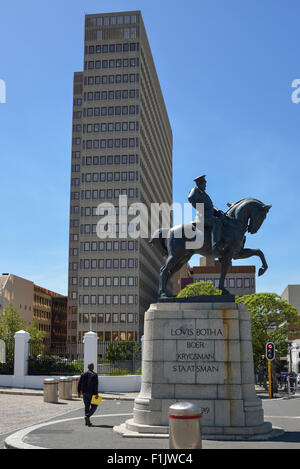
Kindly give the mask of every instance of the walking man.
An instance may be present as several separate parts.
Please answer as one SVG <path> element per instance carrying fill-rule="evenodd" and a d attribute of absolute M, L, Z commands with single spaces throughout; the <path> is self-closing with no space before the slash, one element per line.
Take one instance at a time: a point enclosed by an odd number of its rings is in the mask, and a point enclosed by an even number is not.
<path fill-rule="evenodd" d="M 81 374 L 80 379 L 78 383 L 78 397 L 81 397 L 81 393 L 83 395 L 83 399 L 85 407 L 85 424 L 88 426 L 92 426 L 91 421 L 90 423 L 90 418 L 94 413 L 98 406 L 90 403 L 94 394 L 98 398 L 98 375 L 94 371 L 94 364 L 90 363 L 88 366 L 88 371 Z"/>

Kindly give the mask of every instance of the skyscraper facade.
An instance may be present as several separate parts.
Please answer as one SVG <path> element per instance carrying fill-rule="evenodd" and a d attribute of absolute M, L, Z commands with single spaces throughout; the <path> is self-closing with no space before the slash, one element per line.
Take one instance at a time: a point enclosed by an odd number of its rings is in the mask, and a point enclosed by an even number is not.
<path fill-rule="evenodd" d="M 123 209 L 119 207 L 119 196 L 127 197 L 128 206 L 141 201 L 150 210 L 151 204 L 172 203 L 172 132 L 140 10 L 116 13 L 85 15 L 84 71 L 74 73 L 73 92 L 73 116 L 69 242 L 68 309 L 68 342 L 72 343 L 82 339 L 84 333 L 90 330 L 96 331 L 100 342 L 123 340 L 140 340 L 143 330 L 143 316 L 150 303 L 157 300 L 159 270 L 163 262 L 161 255 L 149 246 L 149 237 L 131 237 L 131 221 L 138 212 L 127 210 L 128 222 L 123 224 Z M 101 233 L 101 215 L 108 215 L 110 209 L 98 208 L 103 202 L 112 204 L 116 212 L 116 223 L 105 240 Z M 103 231 L 109 231 L 108 225 L 102 225 Z"/>

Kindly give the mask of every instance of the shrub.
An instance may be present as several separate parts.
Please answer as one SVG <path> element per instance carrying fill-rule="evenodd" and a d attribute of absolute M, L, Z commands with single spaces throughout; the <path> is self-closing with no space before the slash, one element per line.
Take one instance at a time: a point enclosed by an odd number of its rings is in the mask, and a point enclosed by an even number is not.
<path fill-rule="evenodd" d="M 14 374 L 14 359 L 12 358 L 7 358 L 6 361 L 6 363 L 0 363 L 0 374 L 6 375 L 10 375 Z"/>
<path fill-rule="evenodd" d="M 30 357 L 28 361 L 28 373 L 31 375 L 65 375 L 82 374 L 84 366 L 83 364 L 83 360 L 74 361 L 70 362 L 60 357 L 56 356 L 40 355 L 36 357 Z"/>
<path fill-rule="evenodd" d="M 188 285 L 178 293 L 177 297 L 180 298 L 190 297 L 204 295 L 221 295 L 221 290 L 214 288 L 212 282 L 206 281 L 202 282 L 193 283 Z"/>
<path fill-rule="evenodd" d="M 108 374 L 108 376 L 114 376 L 125 375 L 129 375 L 131 374 L 128 369 L 114 368 L 116 369 L 111 370 Z"/>

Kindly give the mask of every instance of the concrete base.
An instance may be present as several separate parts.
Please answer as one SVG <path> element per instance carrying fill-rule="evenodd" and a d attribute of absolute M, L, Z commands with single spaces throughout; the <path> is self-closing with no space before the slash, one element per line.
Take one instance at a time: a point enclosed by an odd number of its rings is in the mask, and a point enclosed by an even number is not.
<path fill-rule="evenodd" d="M 274 439 L 284 434 L 284 430 L 279 427 L 273 427 L 269 422 L 265 422 L 259 429 L 255 427 L 248 427 L 247 435 L 244 428 L 232 428 L 232 434 L 215 434 L 205 433 L 205 428 L 202 428 L 202 440 L 229 441 L 266 441 Z M 113 428 L 114 431 L 125 438 L 152 438 L 169 439 L 169 427 L 146 426 L 134 424 L 133 418 L 120 425 Z M 229 427 L 226 431 L 230 431 Z M 237 433 L 241 430 L 241 434 Z"/>
<path fill-rule="evenodd" d="M 233 302 L 187 303 L 164 302 L 151 305 L 145 316 L 145 321 L 141 392 L 135 400 L 134 407 L 134 418 L 115 430 L 124 435 L 147 435 L 166 435 L 168 431 L 168 410 L 171 405 L 179 401 L 187 401 L 200 407 L 203 416 L 201 420 L 202 433 L 206 439 L 246 439 L 261 438 L 272 434 L 272 424 L 264 421 L 262 405 L 255 391 L 250 315 L 244 306 Z"/>

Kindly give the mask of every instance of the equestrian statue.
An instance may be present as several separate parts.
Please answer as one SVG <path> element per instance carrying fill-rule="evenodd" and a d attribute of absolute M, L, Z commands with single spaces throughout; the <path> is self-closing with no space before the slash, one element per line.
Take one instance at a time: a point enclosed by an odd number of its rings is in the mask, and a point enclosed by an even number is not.
<path fill-rule="evenodd" d="M 165 263 L 160 270 L 159 293 L 160 298 L 167 297 L 167 282 L 195 253 L 207 257 L 218 258 L 221 264 L 221 272 L 219 282 L 219 288 L 224 296 L 231 294 L 224 286 L 226 275 L 233 259 L 242 259 L 257 256 L 262 260 L 262 266 L 259 270 L 258 275 L 263 275 L 268 267 L 264 254 L 260 249 L 250 249 L 244 247 L 246 240 L 245 233 L 255 234 L 259 230 L 271 207 L 254 198 L 245 198 L 233 204 L 227 203 L 228 209 L 225 213 L 213 206 L 213 202 L 206 192 L 206 183 L 205 174 L 194 179 L 196 185 L 190 192 L 188 200 L 196 210 L 195 220 L 188 224 L 175 226 L 171 228 L 161 228 L 155 231 L 149 243 L 158 249 L 161 254 L 167 258 Z M 194 232 L 197 240 L 197 232 L 200 228 L 202 214 L 204 223 L 204 239 L 201 248 L 190 248 L 192 239 L 188 233 Z M 203 203 L 204 213 L 200 213 L 198 208 Z"/>

